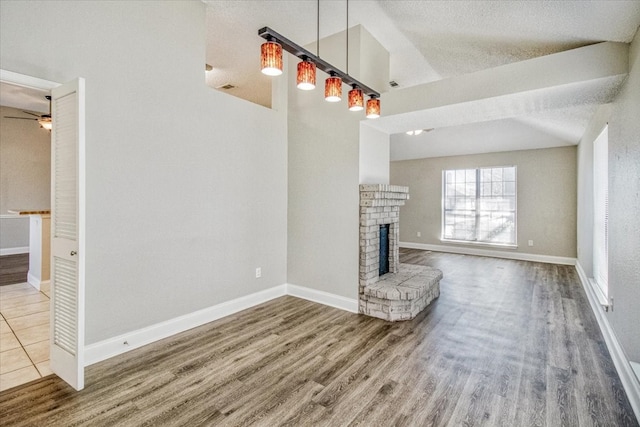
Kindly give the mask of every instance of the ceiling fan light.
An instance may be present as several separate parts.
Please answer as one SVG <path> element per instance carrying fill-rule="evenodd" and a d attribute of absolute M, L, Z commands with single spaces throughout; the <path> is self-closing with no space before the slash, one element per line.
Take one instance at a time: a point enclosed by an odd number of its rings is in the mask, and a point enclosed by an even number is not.
<path fill-rule="evenodd" d="M 364 101 L 363 94 L 362 90 L 354 86 L 354 88 L 348 92 L 348 107 L 350 111 L 360 111 L 364 109 Z"/>
<path fill-rule="evenodd" d="M 266 75 L 273 76 L 277 76 L 282 74 L 283 66 L 282 47 L 279 43 L 268 41 L 261 45 L 261 72 Z"/>
<path fill-rule="evenodd" d="M 327 78 L 325 82 L 325 100 L 329 102 L 337 102 L 341 101 L 342 93 L 342 80 L 340 77 L 332 76 Z"/>
<path fill-rule="evenodd" d="M 311 90 L 315 89 L 316 83 L 316 64 L 305 59 L 297 64 L 297 87 L 302 90 Z"/>
<path fill-rule="evenodd" d="M 378 98 L 372 97 L 367 101 L 366 108 L 366 117 L 371 119 L 380 117 L 380 101 Z"/>
<path fill-rule="evenodd" d="M 46 117 L 37 120 L 41 127 L 47 130 L 52 130 L 52 122 L 51 118 Z"/>

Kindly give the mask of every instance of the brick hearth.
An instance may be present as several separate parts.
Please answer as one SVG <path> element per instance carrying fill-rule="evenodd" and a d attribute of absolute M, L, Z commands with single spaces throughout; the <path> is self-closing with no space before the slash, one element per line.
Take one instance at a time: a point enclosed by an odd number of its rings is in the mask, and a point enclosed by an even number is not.
<path fill-rule="evenodd" d="M 360 184 L 360 255 L 359 278 L 359 311 L 364 314 L 391 321 L 412 319 L 432 301 L 439 296 L 439 282 L 442 277 L 442 272 L 430 267 L 399 264 L 399 210 L 409 198 L 408 187 L 382 184 Z M 389 224 L 389 273 L 379 277 L 380 225 Z"/>

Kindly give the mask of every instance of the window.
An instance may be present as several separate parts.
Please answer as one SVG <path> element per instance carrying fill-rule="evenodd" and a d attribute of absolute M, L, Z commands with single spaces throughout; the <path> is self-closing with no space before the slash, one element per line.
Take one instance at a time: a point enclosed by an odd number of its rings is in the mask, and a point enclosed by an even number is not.
<path fill-rule="evenodd" d="M 516 245 L 516 166 L 471 169 L 449 170 L 443 171 L 443 216 L 442 239 L 447 240 L 477 242 L 504 245 Z"/>
<path fill-rule="evenodd" d="M 604 129 L 594 142 L 594 196 L 593 263 L 594 277 L 596 284 L 596 290 L 600 293 L 598 296 L 603 304 L 607 304 L 608 292 L 608 126 Z"/>

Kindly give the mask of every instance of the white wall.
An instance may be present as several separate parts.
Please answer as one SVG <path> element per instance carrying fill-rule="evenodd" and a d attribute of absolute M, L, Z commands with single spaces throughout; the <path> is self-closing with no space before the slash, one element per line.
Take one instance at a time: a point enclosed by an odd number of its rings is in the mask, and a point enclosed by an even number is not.
<path fill-rule="evenodd" d="M 289 96 L 288 136 L 289 140 L 288 251 L 288 282 L 353 299 L 357 298 L 358 288 L 359 232 L 358 228 L 359 202 L 359 115 L 348 111 L 345 99 L 339 103 L 326 103 L 319 90 L 307 92 L 291 89 Z M 293 73 L 291 66 L 288 73 Z"/>
<path fill-rule="evenodd" d="M 580 184 L 578 191 L 578 259 L 588 277 L 593 277 L 593 142 L 608 121 L 609 128 L 609 281 L 608 285 L 609 297 L 613 299 L 613 310 L 604 313 L 629 360 L 640 361 L 640 336 L 637 326 L 640 322 L 640 230 L 638 218 L 640 210 L 640 118 L 640 30 L 629 47 L 629 75 L 613 103 L 599 109 L 591 120 L 578 149 L 578 169 Z"/>
<path fill-rule="evenodd" d="M 367 122 L 361 122 L 360 127 L 360 148 L 359 171 L 359 184 L 389 184 L 390 146 L 390 135 L 375 129 L 365 124 Z"/>
<path fill-rule="evenodd" d="M 411 199 L 400 209 L 400 241 L 434 245 L 465 246 L 441 241 L 442 207 L 442 170 L 447 169 L 459 169 L 496 166 L 517 166 L 517 249 L 503 249 L 491 247 L 492 250 L 574 258 L 576 254 L 576 146 L 558 148 L 514 151 L 508 152 L 420 159 L 391 162 L 391 184 L 408 186 Z M 528 247 L 528 240 L 534 240 L 534 246 Z M 417 232 L 421 232 L 421 237 L 417 237 Z"/>
<path fill-rule="evenodd" d="M 87 140 L 86 344 L 90 344 L 286 282 L 287 154 L 286 111 L 273 111 L 205 87 L 205 5 L 198 1 L 58 2 L 0 2 L 1 62 L 4 69 L 63 83 L 79 76 L 86 78 Z M 255 267 L 262 267 L 262 279 L 255 279 Z"/>
<path fill-rule="evenodd" d="M 29 253 L 29 216 L 2 215 L 4 216 L 0 216 L 0 256 L 23 253 Z"/>
<path fill-rule="evenodd" d="M 640 334 L 638 330 L 640 323 L 640 222 L 637 217 L 640 209 L 640 32 L 638 30 L 630 47 L 629 62 L 630 69 L 629 76 L 613 105 L 609 122 L 609 283 L 610 297 L 614 297 L 614 309 L 607 314 L 613 328 L 628 357 L 633 361 L 640 362 Z"/>
<path fill-rule="evenodd" d="M 329 103 L 324 101 L 324 82 L 327 75 L 318 71 L 316 90 L 306 92 L 295 89 L 289 90 L 288 139 L 289 146 L 288 247 L 288 282 L 356 300 L 358 291 L 359 241 L 359 195 L 361 147 L 367 137 L 360 137 L 360 121 L 367 120 L 363 112 L 350 112 L 347 107 L 347 94 L 350 87 L 343 85 L 343 97 L 340 103 Z M 349 33 L 362 31 L 359 37 L 350 37 L 350 60 L 355 64 L 367 64 L 367 56 L 383 48 L 360 27 L 354 27 Z M 345 36 L 343 32 L 321 40 L 320 49 L 322 58 L 338 67 L 345 67 Z M 388 136 L 385 161 L 374 160 L 377 166 L 370 166 L 369 170 L 384 180 L 385 171 L 379 172 L 377 168 L 388 169 Z M 289 87 L 294 88 L 296 60 L 291 58 L 288 70 Z M 378 133 L 373 143 L 377 145 L 376 153 L 384 152 Z M 384 52 L 375 55 L 375 63 L 384 62 Z M 359 79 L 358 68 L 354 66 L 349 73 Z M 388 68 L 388 54 L 386 63 L 379 66 Z M 369 160 L 380 154 L 372 154 Z"/>
<path fill-rule="evenodd" d="M 41 210 L 50 208 L 50 133 L 40 127 L 36 121 L 11 119 L 4 116 L 29 117 L 18 109 L 2 106 L 0 110 L 0 254 L 11 253 L 29 246 L 29 218 L 20 218 L 6 217 L 8 209 L 22 209 Z"/>

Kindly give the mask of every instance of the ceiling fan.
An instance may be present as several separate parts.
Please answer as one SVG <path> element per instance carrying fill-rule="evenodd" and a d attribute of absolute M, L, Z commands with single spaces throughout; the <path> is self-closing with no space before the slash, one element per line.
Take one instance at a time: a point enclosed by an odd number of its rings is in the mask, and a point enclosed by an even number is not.
<path fill-rule="evenodd" d="M 4 116 L 4 118 L 16 119 L 31 120 L 35 120 L 39 122 L 40 127 L 45 129 L 51 131 L 52 127 L 51 110 L 51 96 L 48 95 L 44 97 L 49 101 L 49 114 L 38 115 L 27 111 L 22 111 L 23 113 L 31 115 L 37 118 L 26 117 Z"/>

